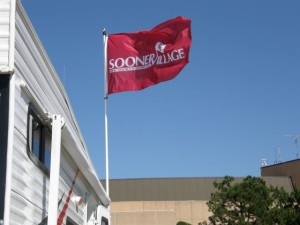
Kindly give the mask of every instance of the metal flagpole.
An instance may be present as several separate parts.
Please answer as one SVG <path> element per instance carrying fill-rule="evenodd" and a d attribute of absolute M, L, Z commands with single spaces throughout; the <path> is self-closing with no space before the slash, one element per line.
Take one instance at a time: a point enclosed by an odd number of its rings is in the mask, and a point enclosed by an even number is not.
<path fill-rule="evenodd" d="M 108 197 L 109 195 L 109 172 L 108 153 L 108 128 L 107 109 L 107 102 L 108 96 L 107 91 L 108 89 L 107 84 L 108 86 L 107 77 L 107 34 L 105 28 L 103 30 L 103 37 L 104 55 L 104 102 L 105 126 L 105 145 L 106 163 L 106 190 Z"/>

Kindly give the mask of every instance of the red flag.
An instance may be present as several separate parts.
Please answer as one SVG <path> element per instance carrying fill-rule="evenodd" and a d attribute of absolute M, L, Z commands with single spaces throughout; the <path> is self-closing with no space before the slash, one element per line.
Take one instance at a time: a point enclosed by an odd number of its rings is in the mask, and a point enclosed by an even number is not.
<path fill-rule="evenodd" d="M 107 50 L 107 93 L 109 94 L 126 91 L 134 91 L 141 90 L 152 85 L 175 78 L 189 61 L 189 53 L 191 42 L 191 21 L 182 17 L 176 17 L 157 26 L 150 30 L 145 30 L 133 33 L 123 33 L 108 35 Z"/>

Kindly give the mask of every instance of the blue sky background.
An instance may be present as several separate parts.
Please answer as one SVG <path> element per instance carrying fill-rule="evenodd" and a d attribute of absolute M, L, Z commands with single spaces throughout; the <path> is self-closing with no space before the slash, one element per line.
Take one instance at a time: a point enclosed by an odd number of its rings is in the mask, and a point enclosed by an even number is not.
<path fill-rule="evenodd" d="M 297 147 L 292 137 L 283 137 L 287 134 L 300 135 L 300 0 L 294 0 L 153 0 L 149 1 L 129 0 L 84 0 L 21 0 L 56 70 L 64 84 L 94 164 L 101 179 L 105 177 L 104 114 L 103 91 L 103 62 L 102 29 L 106 28 L 108 33 L 131 32 L 150 29 L 158 24 L 177 16 L 183 16 L 192 20 L 192 43 L 190 55 L 190 62 L 175 79 L 137 92 L 126 92 L 109 95 L 108 104 L 110 178 L 184 177 L 239 176 L 260 176 L 261 159 L 266 158 L 269 165 L 277 161 L 292 160 L 296 158 Z"/>

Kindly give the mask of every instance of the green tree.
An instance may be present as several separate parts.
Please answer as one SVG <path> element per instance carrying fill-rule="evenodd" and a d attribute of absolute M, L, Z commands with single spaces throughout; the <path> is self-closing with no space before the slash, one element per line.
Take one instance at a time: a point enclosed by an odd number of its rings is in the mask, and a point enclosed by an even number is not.
<path fill-rule="evenodd" d="M 179 221 L 179 223 L 178 221 L 176 225 L 191 225 L 191 224 L 183 221 Z"/>
<path fill-rule="evenodd" d="M 265 225 L 276 224 L 281 225 L 300 224 L 300 195 L 298 190 L 289 194 L 282 188 L 272 187 L 268 187 L 263 179 L 249 176 L 244 179 L 241 183 L 236 183 L 232 177 L 227 176 L 220 182 L 214 182 L 214 185 L 217 190 L 216 192 L 211 194 L 211 199 L 207 204 L 212 214 L 209 218 L 209 224 L 217 225 L 221 224 L 232 225 L 236 224 L 243 225 Z M 208 224 L 207 222 L 203 222 L 202 225 Z"/>

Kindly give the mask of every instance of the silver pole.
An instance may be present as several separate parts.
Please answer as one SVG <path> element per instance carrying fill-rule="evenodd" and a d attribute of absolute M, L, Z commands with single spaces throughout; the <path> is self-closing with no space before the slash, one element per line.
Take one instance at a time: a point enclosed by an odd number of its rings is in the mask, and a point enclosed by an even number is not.
<path fill-rule="evenodd" d="M 104 102 L 105 126 L 105 145 L 106 163 L 106 190 L 108 197 L 109 195 L 109 171 L 108 152 L 108 127 L 107 108 L 107 102 L 108 96 L 107 92 L 108 88 L 107 73 L 107 36 L 106 31 L 107 30 L 103 29 L 103 37 L 104 55 Z"/>

